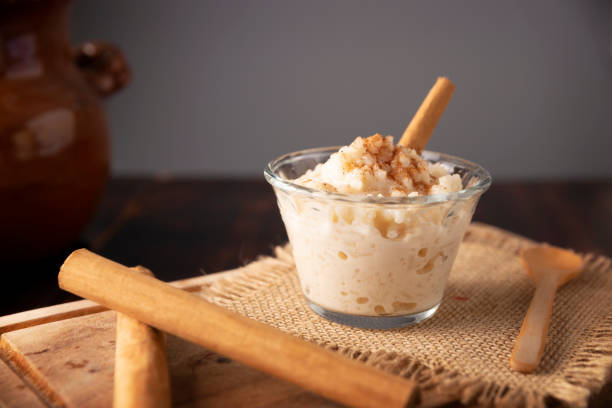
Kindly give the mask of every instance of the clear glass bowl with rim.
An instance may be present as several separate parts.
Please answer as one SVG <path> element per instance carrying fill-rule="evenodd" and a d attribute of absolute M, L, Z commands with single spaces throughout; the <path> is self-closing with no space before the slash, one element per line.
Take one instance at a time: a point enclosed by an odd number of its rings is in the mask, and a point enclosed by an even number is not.
<path fill-rule="evenodd" d="M 323 317 L 342 324 L 371 329 L 389 329 L 418 323 L 432 316 L 439 307 L 457 251 L 480 197 L 490 186 L 492 179 L 487 171 L 475 163 L 450 155 L 429 151 L 422 151 L 422 157 L 431 163 L 440 163 L 453 174 L 460 174 L 464 189 L 456 192 L 412 197 L 382 197 L 342 194 L 316 190 L 296 184 L 292 181 L 320 163 L 324 163 L 340 146 L 304 150 L 286 154 L 270 162 L 264 170 L 265 177 L 274 189 L 282 218 L 291 244 L 302 291 L 310 308 Z"/>

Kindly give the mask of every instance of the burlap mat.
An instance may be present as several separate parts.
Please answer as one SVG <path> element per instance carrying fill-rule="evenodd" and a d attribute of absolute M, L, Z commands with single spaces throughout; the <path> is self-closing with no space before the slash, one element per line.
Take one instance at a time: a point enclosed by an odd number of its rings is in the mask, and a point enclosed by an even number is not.
<path fill-rule="evenodd" d="M 539 407 L 558 400 L 570 406 L 585 407 L 591 393 L 600 389 L 605 382 L 612 363 L 612 261 L 602 256 L 585 255 L 586 268 L 579 277 L 562 288 L 556 297 L 546 350 L 538 370 L 534 374 L 526 375 L 509 370 L 509 356 L 533 292 L 533 285 L 518 261 L 518 251 L 533 242 L 502 230 L 474 223 L 468 231 L 459 251 L 441 307 L 432 319 L 416 326 L 386 331 L 351 328 L 327 321 L 310 310 L 302 297 L 289 247 L 276 249 L 276 258 L 263 258 L 243 268 L 229 279 L 221 279 L 201 292 L 204 297 L 226 308 L 367 363 L 415 380 L 424 389 L 471 404 L 482 406 Z"/>

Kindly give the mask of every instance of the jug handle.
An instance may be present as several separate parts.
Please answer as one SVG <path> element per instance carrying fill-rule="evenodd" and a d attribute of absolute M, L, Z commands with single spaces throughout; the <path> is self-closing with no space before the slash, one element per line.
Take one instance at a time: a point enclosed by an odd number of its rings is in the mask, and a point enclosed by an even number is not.
<path fill-rule="evenodd" d="M 131 72 L 126 60 L 121 50 L 115 45 L 99 41 L 90 41 L 77 46 L 73 51 L 73 60 L 90 85 L 103 97 L 109 96 L 124 87 L 131 80 Z"/>

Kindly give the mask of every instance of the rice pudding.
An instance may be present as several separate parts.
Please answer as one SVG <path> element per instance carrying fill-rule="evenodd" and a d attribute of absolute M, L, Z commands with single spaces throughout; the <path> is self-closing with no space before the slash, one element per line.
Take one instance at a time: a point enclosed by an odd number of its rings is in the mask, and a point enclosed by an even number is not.
<path fill-rule="evenodd" d="M 266 176 L 275 189 L 282 218 L 290 240 L 302 290 L 313 309 L 324 316 L 405 317 L 404 324 L 413 323 L 432 315 L 440 304 L 451 268 L 463 235 L 470 222 L 479 196 L 488 185 L 468 191 L 466 184 L 480 185 L 467 170 L 461 175 L 454 172 L 456 168 L 465 169 L 464 162 L 489 176 L 483 169 L 469 162 L 446 160 L 425 160 L 416 150 L 393 144 L 393 137 L 376 134 L 367 138 L 358 137 L 351 144 L 333 152 L 306 159 L 289 155 L 274 162 Z M 349 319 L 348 324 L 373 328 L 371 321 L 363 324 Z M 340 318 L 330 317 L 334 320 L 347 322 Z"/>

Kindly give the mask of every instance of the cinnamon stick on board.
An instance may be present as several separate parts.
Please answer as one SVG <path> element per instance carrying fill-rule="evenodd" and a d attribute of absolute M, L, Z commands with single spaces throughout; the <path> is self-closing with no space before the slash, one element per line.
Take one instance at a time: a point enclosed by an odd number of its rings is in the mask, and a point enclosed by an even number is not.
<path fill-rule="evenodd" d="M 413 381 L 378 370 L 329 351 L 256 321 L 231 312 L 211 303 L 196 295 L 182 291 L 152 277 L 131 272 L 129 268 L 81 248 L 72 253 L 62 265 L 58 278 L 59 286 L 63 289 L 125 314 L 140 321 L 234 359 L 246 365 L 291 382 L 338 402 L 355 407 L 401 407 L 412 406 L 417 396 L 417 389 Z"/>
<path fill-rule="evenodd" d="M 436 82 L 429 92 L 406 129 L 398 144 L 415 149 L 420 152 L 424 149 L 438 121 L 442 115 L 454 91 L 455 87 L 449 79 L 444 77 L 438 77 Z"/>
<path fill-rule="evenodd" d="M 116 332 L 116 342 L 113 408 L 120 408 L 144 407 L 153 408 L 171 408 L 170 386 L 166 353 L 166 339 L 164 333 L 122 313 L 117 313 Z M 135 273 L 139 273 L 149 276 L 153 276 L 152 272 L 146 268 L 138 266 L 130 269 Z"/>

